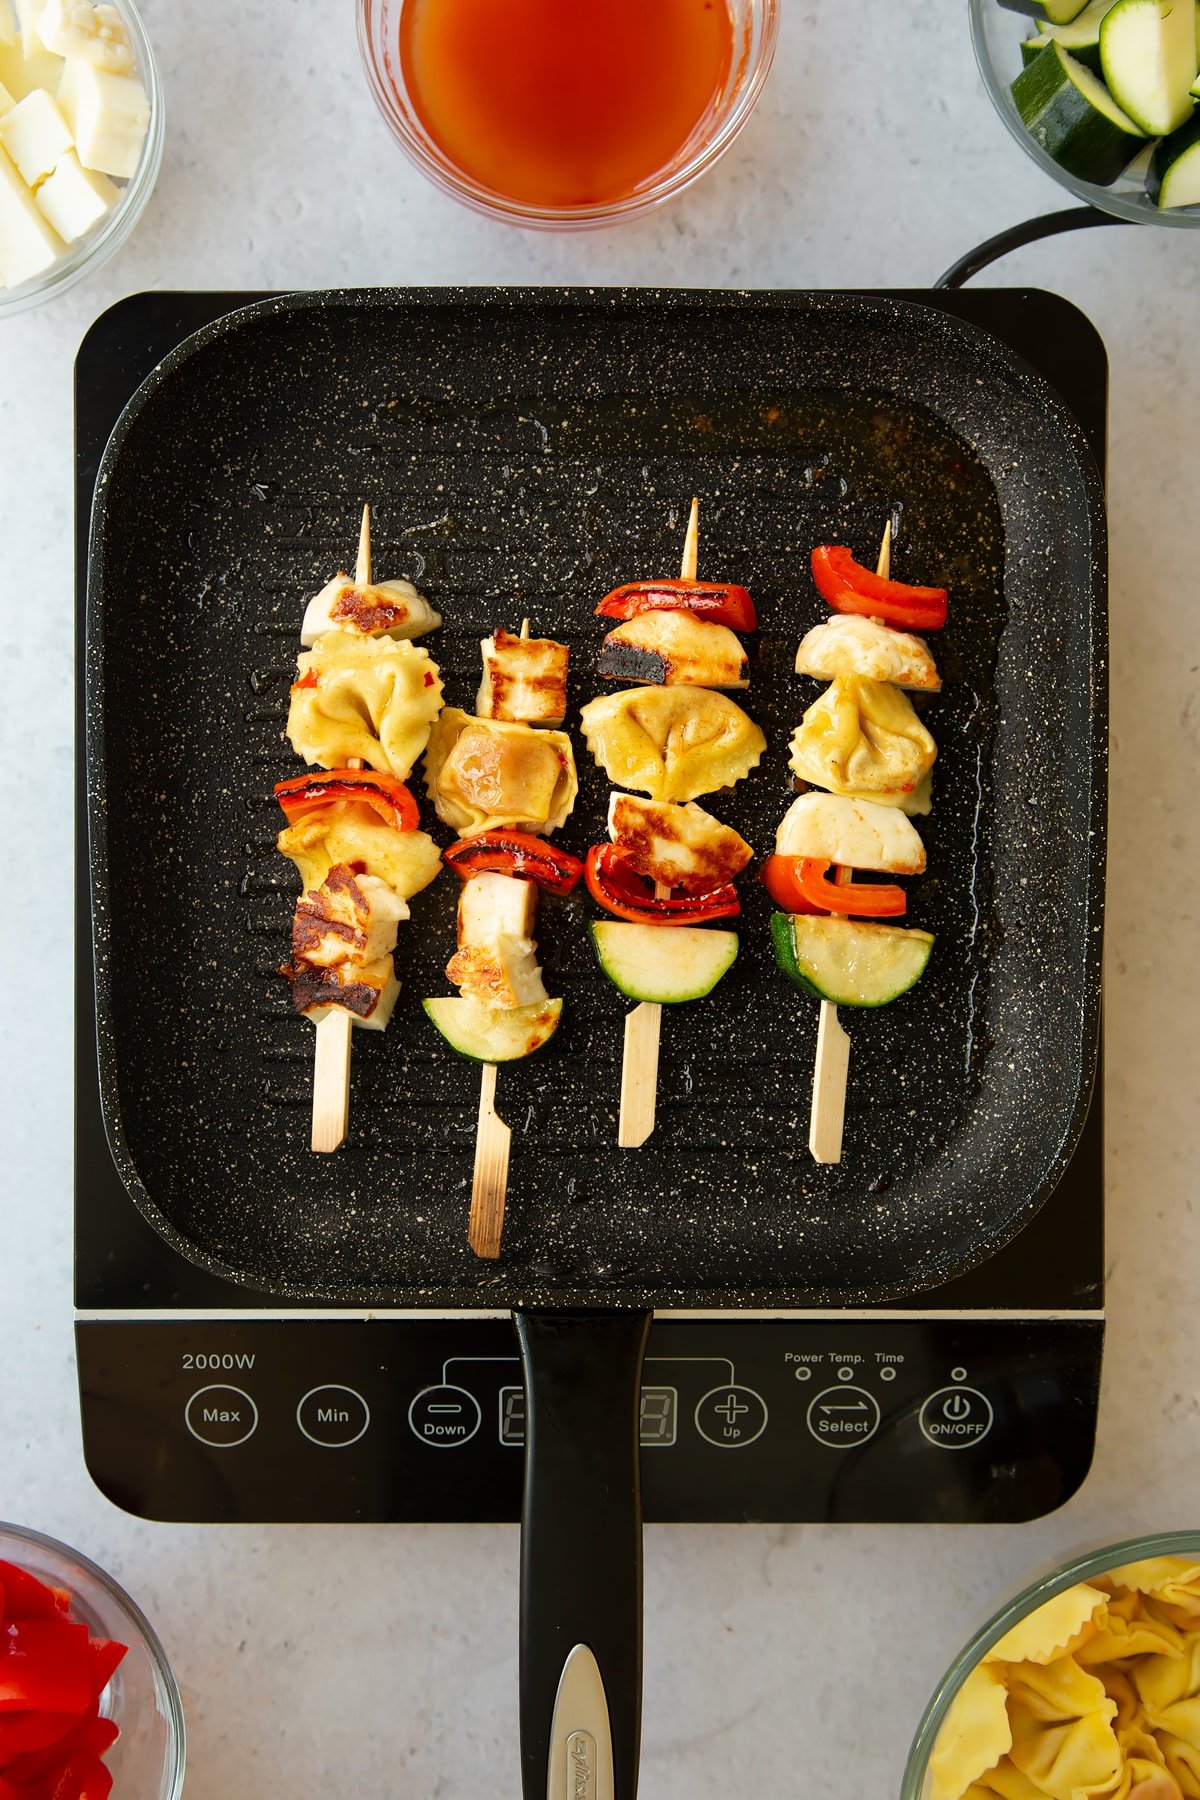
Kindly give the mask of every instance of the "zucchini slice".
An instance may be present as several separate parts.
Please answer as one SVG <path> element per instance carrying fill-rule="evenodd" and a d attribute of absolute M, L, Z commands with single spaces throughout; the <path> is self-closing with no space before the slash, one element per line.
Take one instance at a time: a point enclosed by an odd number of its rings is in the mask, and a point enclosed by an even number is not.
<path fill-rule="evenodd" d="M 1097 75 L 1053 41 L 1013 80 L 1012 93 L 1023 121 L 1033 137 L 1059 165 L 1081 179 L 1109 186 L 1131 161 L 1145 141 L 1146 133 L 1116 105 Z"/>
<path fill-rule="evenodd" d="M 926 969 L 934 940 L 929 932 L 817 915 L 795 915 L 775 912 L 771 917 L 771 930 L 777 962 L 784 973 L 812 996 L 841 1006 L 876 1007 L 889 1003 L 914 986 Z"/>
<path fill-rule="evenodd" d="M 1044 32 L 1021 42 L 1022 65 L 1027 68 L 1041 50 L 1056 40 Z M 1100 56 L 1098 43 L 1073 48 L 1070 53 L 1099 77 L 1100 71 Z"/>
<path fill-rule="evenodd" d="M 1055 24 L 1044 18 L 1040 19 L 1038 34 L 1022 44 L 1023 61 L 1027 64 L 1036 52 L 1033 47 L 1042 48 L 1052 42 L 1059 42 L 1064 49 L 1082 61 L 1096 73 L 1100 72 L 1099 38 L 1101 22 L 1115 0 L 1088 0 L 1082 11 L 1068 24 Z"/>
<path fill-rule="evenodd" d="M 1149 137 L 1169 135 L 1189 120 L 1195 103 L 1190 88 L 1197 75 L 1197 50 L 1195 9 L 1183 0 L 1116 0 L 1101 22 L 1099 42 L 1103 75 L 1113 100 Z"/>
<path fill-rule="evenodd" d="M 521 1059 L 541 1049 L 553 1034 L 559 1022 L 563 1004 L 559 998 L 511 1009 L 491 1008 L 461 996 L 425 999 L 422 1003 L 426 1014 L 452 1048 L 470 1060 L 497 1063 Z"/>
<path fill-rule="evenodd" d="M 1200 110 L 1190 121 L 1157 145 L 1147 180 L 1148 192 L 1160 208 L 1200 206 Z"/>
<path fill-rule="evenodd" d="M 738 940 L 736 932 L 699 927 L 666 927 L 615 921 L 598 921 L 589 925 L 590 938 L 602 969 L 617 988 L 631 999 L 673 1005 L 708 995 L 737 958 Z"/>
<path fill-rule="evenodd" d="M 1040 19 L 1055 25 L 1069 24 L 1084 11 L 1089 0 L 1001 0 L 1001 4 L 1010 10 L 1035 15 Z"/>

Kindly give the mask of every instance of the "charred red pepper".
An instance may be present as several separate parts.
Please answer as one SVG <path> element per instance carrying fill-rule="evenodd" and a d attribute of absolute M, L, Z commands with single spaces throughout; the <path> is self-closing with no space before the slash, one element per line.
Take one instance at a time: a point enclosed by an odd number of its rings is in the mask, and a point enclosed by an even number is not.
<path fill-rule="evenodd" d="M 419 826 L 419 812 L 415 798 L 405 784 L 388 774 L 363 768 L 345 767 L 293 777 L 276 785 L 274 792 L 290 824 L 303 814 L 316 808 L 340 802 L 361 802 L 373 808 L 387 824 L 399 831 L 413 830 Z"/>
<path fill-rule="evenodd" d="M 811 564 L 814 581 L 823 598 L 837 611 L 874 617 L 896 627 L 913 630 L 936 630 L 944 626 L 947 618 L 948 596 L 946 589 L 915 586 L 884 578 L 857 563 L 850 549 L 843 546 L 819 546 L 812 551 Z"/>
<path fill-rule="evenodd" d="M 496 872 L 533 880 L 543 889 L 558 895 L 570 894 L 584 872 L 584 865 L 578 858 L 530 834 L 514 830 L 496 829 L 458 840 L 443 853 L 445 861 L 463 881 L 481 872 Z"/>
<path fill-rule="evenodd" d="M 595 845 L 588 853 L 585 866 L 587 886 L 596 901 L 616 917 L 637 923 L 664 925 L 696 925 L 739 914 L 741 906 L 733 884 L 723 885 L 706 893 L 664 898 L 656 897 L 654 886 L 634 871 L 626 854 L 616 844 Z"/>
<path fill-rule="evenodd" d="M 835 914 L 867 918 L 899 917 L 906 912 L 906 893 L 895 884 L 858 884 L 851 880 L 851 871 L 819 859 L 786 856 L 775 854 L 764 865 L 763 878 L 773 899 L 785 911 L 804 914 Z M 831 866 L 835 868 L 835 880 L 826 879 Z"/>
<path fill-rule="evenodd" d="M 625 584 L 609 593 L 595 610 L 598 615 L 626 621 L 647 610 L 687 610 L 708 621 L 723 624 L 738 632 L 757 629 L 757 616 L 751 595 L 743 586 L 676 579 Z"/>

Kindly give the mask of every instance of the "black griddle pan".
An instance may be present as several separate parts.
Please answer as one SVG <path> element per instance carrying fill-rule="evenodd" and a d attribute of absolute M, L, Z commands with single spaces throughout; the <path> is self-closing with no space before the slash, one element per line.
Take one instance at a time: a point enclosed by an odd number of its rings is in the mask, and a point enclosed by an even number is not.
<path fill-rule="evenodd" d="M 87 620 L 88 766 L 101 1093 L 111 1150 L 133 1200 L 168 1241 L 208 1269 L 266 1290 L 335 1302 L 517 1309 L 530 1389 L 523 1690 L 527 1795 L 545 1796 L 550 1712 L 568 1650 L 592 1646 L 614 1722 L 616 1796 L 634 1793 L 637 1739 L 636 1414 L 647 1307 L 847 1306 L 939 1284 L 981 1261 L 1017 1232 L 1052 1189 L 1075 1143 L 1094 1073 L 1101 945 L 1106 745 L 1104 520 L 1099 480 L 1073 417 L 1028 365 L 981 331 L 918 304 L 849 295 L 465 290 L 294 295 L 218 319 L 166 358 L 127 407 L 102 460 L 91 530 Z M 710 804 L 765 854 L 789 799 L 788 736 L 818 688 L 791 673 L 797 637 L 824 614 L 807 569 L 812 544 L 846 541 L 868 562 L 890 515 L 897 575 L 950 588 L 950 621 L 936 641 L 945 690 L 921 706 L 939 745 L 925 879 L 911 884 L 909 921 L 937 933 L 930 972 L 900 1003 L 849 1018 L 853 1049 L 843 1162 L 818 1168 L 805 1149 L 816 1013 L 774 969 L 765 891 L 745 878 L 739 960 L 710 1000 L 666 1013 L 656 1136 L 637 1153 L 615 1149 L 623 1001 L 592 963 L 585 896 L 542 906 L 537 933 L 550 990 L 568 997 L 564 1023 L 544 1054 L 502 1071 L 498 1106 L 515 1131 L 503 1260 L 481 1265 L 465 1244 L 479 1075 L 423 1019 L 420 997 L 445 992 L 457 884 L 446 875 L 416 901 L 397 956 L 403 994 L 387 1034 L 355 1034 L 351 1138 L 332 1159 L 307 1150 L 312 1036 L 278 978 L 297 883 L 274 849 L 273 783 L 299 767 L 282 733 L 303 600 L 352 556 L 362 501 L 372 503 L 377 570 L 416 579 L 447 620 L 432 640 L 450 703 L 472 707 L 482 635 L 521 619 L 572 644 L 572 711 L 599 689 L 597 600 L 618 582 L 672 571 L 691 494 L 701 497 L 701 576 L 744 581 L 759 604 L 747 705 L 770 739 L 758 771 Z M 579 852 L 602 837 L 608 783 L 577 738 L 581 801 L 557 840 Z M 593 1751 L 564 1724 L 562 1775 Z"/>

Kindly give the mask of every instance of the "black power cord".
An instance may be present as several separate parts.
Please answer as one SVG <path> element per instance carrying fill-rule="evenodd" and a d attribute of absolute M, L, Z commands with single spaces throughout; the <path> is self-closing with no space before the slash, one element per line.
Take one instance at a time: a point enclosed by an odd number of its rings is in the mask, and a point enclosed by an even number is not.
<path fill-rule="evenodd" d="M 1133 224 L 1090 205 L 1068 208 L 1011 226 L 972 250 L 950 266 L 933 284 L 935 289 L 956 289 L 999 258 L 1014 250 L 1052 235 L 1094 227 Z"/>

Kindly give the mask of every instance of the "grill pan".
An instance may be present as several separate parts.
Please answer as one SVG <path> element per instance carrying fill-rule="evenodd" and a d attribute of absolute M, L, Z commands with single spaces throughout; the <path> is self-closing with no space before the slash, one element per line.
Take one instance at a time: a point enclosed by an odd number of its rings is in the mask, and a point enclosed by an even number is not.
<path fill-rule="evenodd" d="M 1042 379 L 985 333 L 911 301 L 858 295 L 464 291 L 291 295 L 218 320 L 165 359 L 125 410 L 99 471 L 89 558 L 87 657 L 89 798 L 101 1091 L 111 1150 L 131 1197 L 169 1242 L 209 1270 L 284 1295 L 407 1306 L 514 1308 L 529 1394 L 522 1699 L 526 1794 L 545 1795 L 551 1712 L 569 1650 L 594 1652 L 571 1663 L 557 1755 L 604 1759 L 612 1713 L 616 1797 L 634 1793 L 637 1743 L 637 1394 L 649 1307 L 752 1307 L 866 1304 L 941 1283 L 983 1260 L 1024 1225 L 1054 1186 L 1078 1135 L 1095 1066 L 1105 823 L 1104 528 L 1099 481 L 1075 422 Z M 402 996 L 387 1034 L 355 1034 L 350 1140 L 332 1159 L 307 1150 L 312 1038 L 273 971 L 285 954 L 296 881 L 274 850 L 273 782 L 300 768 L 282 733 L 303 600 L 351 557 L 361 502 L 372 504 L 377 569 L 417 580 L 447 620 L 430 642 L 452 704 L 472 706 L 481 636 L 521 620 L 572 643 L 571 711 L 599 690 L 597 598 L 620 581 L 671 571 L 690 494 L 701 496 L 701 576 L 744 581 L 759 604 L 747 706 L 770 740 L 758 771 L 712 804 L 764 854 L 790 797 L 786 742 L 817 687 L 790 672 L 797 636 L 823 614 L 806 567 L 811 544 L 847 541 L 868 561 L 891 515 L 897 573 L 951 589 L 951 618 L 936 647 L 946 686 L 922 709 L 939 745 L 925 878 L 911 887 L 909 921 L 938 935 L 929 973 L 900 1003 L 850 1017 L 853 1055 L 843 1163 L 818 1168 L 805 1148 L 816 1013 L 773 968 L 766 893 L 744 879 L 739 962 L 707 1002 L 665 1014 L 657 1134 L 637 1153 L 615 1150 L 623 1001 L 591 962 L 585 897 L 541 906 L 537 931 L 549 991 L 568 997 L 563 1026 L 541 1057 L 504 1069 L 497 1104 L 514 1129 L 508 1220 L 501 1263 L 478 1264 L 464 1241 L 479 1080 L 422 1018 L 420 996 L 445 992 L 458 884 L 445 875 L 416 901 L 398 953 Z M 603 837 L 608 784 L 576 736 L 581 801 L 557 840 L 577 852 Z"/>

